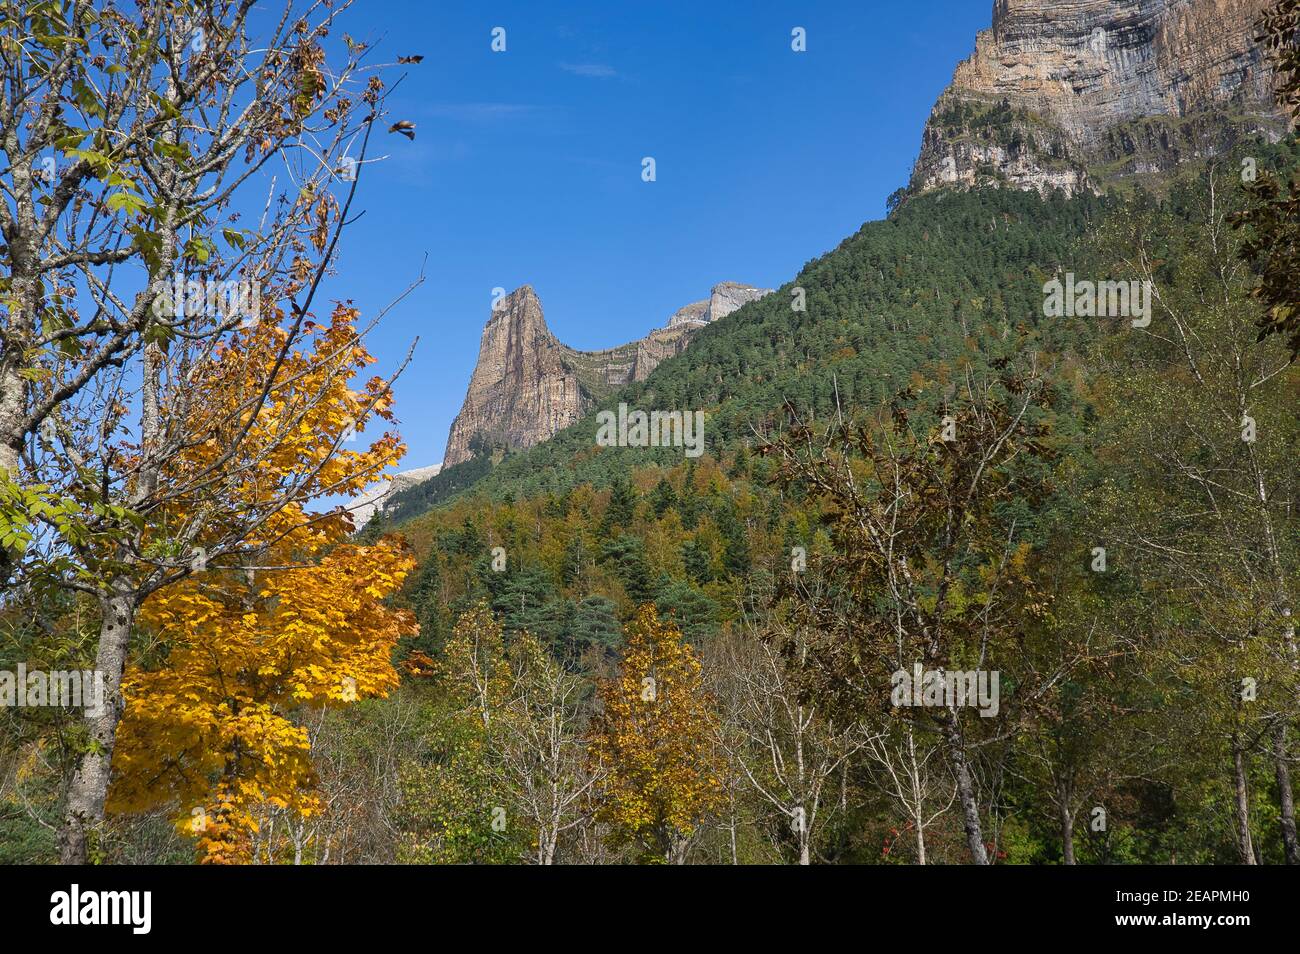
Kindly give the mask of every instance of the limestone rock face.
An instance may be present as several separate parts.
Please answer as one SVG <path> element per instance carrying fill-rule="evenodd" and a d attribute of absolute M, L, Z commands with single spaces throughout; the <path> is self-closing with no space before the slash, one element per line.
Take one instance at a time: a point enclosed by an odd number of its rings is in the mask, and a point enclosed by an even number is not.
<path fill-rule="evenodd" d="M 397 473 L 375 484 L 357 501 L 349 505 L 355 527 L 359 529 L 365 526 L 372 518 L 377 510 L 383 509 L 388 500 L 392 495 L 430 479 L 438 474 L 442 468 L 441 463 Z"/>
<path fill-rule="evenodd" d="M 709 301 L 705 300 L 692 303 L 680 309 L 671 316 L 666 327 L 671 328 L 683 326 L 699 326 L 708 323 Z"/>
<path fill-rule="evenodd" d="M 445 467 L 470 459 L 470 439 L 480 435 L 511 447 L 528 446 L 576 421 L 583 402 L 578 374 L 568 359 L 570 351 L 549 332 L 534 288 L 526 284 L 497 302 L 482 334 L 479 355 L 462 408 L 452 425 L 444 458 Z"/>
<path fill-rule="evenodd" d="M 771 289 L 761 289 L 733 282 L 722 282 L 712 288 L 708 304 L 706 323 L 718 320 L 732 313 L 744 305 L 770 294 Z"/>
<path fill-rule="evenodd" d="M 978 34 L 973 55 L 961 63 L 930 115 L 910 185 L 914 192 L 949 184 L 968 186 L 988 182 L 1044 191 L 1059 187 L 1070 194 L 1121 177 L 1161 172 L 1186 161 L 1221 154 L 1243 137 L 1260 133 L 1276 139 L 1286 124 L 1272 97 L 1273 77 L 1264 51 L 1255 41 L 1257 17 L 1274 0 L 995 0 L 991 28 Z"/>
<path fill-rule="evenodd" d="M 684 351 L 695 331 L 730 314 L 746 304 L 770 294 L 770 290 L 732 282 L 723 282 L 713 287 L 709 298 L 686 305 L 673 314 L 664 328 L 654 330 L 644 338 L 635 343 L 637 350 L 629 380 L 643 381 L 659 363 Z"/>
<path fill-rule="evenodd" d="M 522 448 L 541 442 L 578 420 L 598 399 L 626 382 L 643 380 L 661 362 L 682 352 L 698 329 L 769 293 L 766 289 L 726 281 L 714 287 L 709 298 L 686 306 L 672 315 L 665 327 L 650 332 L 646 337 L 613 349 L 586 352 L 573 349 L 559 342 L 546 326 L 541 305 L 532 287 L 525 284 L 498 302 L 483 331 L 478 359 L 461 411 L 451 426 L 443 465 L 447 467 L 471 458 L 470 441 L 481 436 L 489 445 Z"/>
<path fill-rule="evenodd" d="M 761 289 L 751 286 L 728 281 L 717 284 L 713 287 L 709 298 L 686 305 L 671 316 L 666 327 L 671 328 L 682 326 L 701 326 L 720 319 L 733 312 L 745 304 L 759 299 L 770 293 L 770 289 Z"/>

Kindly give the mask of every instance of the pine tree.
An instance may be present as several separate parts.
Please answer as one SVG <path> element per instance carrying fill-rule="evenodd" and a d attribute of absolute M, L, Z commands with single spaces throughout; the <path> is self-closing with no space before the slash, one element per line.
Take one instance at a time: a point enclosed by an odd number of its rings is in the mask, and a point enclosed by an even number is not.
<path fill-rule="evenodd" d="M 601 537 L 609 537 L 617 531 L 625 532 L 631 529 L 635 516 L 635 510 L 637 499 L 636 493 L 626 476 L 620 476 L 613 484 L 610 497 L 600 529 Z"/>
<path fill-rule="evenodd" d="M 650 504 L 656 517 L 662 517 L 667 511 L 675 506 L 677 502 L 677 495 L 672 485 L 666 477 L 660 479 L 650 496 Z"/>
<path fill-rule="evenodd" d="M 437 553 L 430 552 L 421 565 L 410 588 L 408 603 L 420 628 L 419 636 L 414 645 L 425 652 L 433 652 L 440 645 L 443 634 L 441 611 L 442 604 L 441 579 Z"/>

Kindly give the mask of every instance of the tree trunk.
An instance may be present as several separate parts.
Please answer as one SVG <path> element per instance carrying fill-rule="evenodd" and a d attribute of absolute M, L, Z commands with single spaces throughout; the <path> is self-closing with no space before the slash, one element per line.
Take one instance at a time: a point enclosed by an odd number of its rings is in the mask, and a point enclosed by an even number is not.
<path fill-rule="evenodd" d="M 1300 842 L 1298 842 L 1294 808 L 1294 801 L 1288 756 L 1288 725 L 1284 713 L 1275 730 L 1274 743 L 1275 777 L 1277 781 L 1280 815 L 1280 823 L 1287 865 L 1300 865 Z M 1293 671 L 1300 672 L 1300 652 L 1297 648 L 1295 628 L 1292 618 L 1292 610 L 1288 605 L 1280 611 L 1285 621 L 1284 640 Z"/>
<path fill-rule="evenodd" d="M 738 854 L 736 817 L 733 798 L 729 818 L 729 842 L 731 861 L 732 866 L 738 865 Z"/>
<path fill-rule="evenodd" d="M 915 836 L 918 864 L 922 866 L 927 865 L 926 850 L 923 826 L 919 817 L 915 820 Z"/>
<path fill-rule="evenodd" d="M 1293 793 L 1288 758 L 1287 726 L 1285 720 L 1279 720 L 1274 736 L 1274 760 L 1280 812 L 1279 822 L 1287 865 L 1300 865 L 1300 845 L 1297 841 L 1297 834 Z"/>
<path fill-rule="evenodd" d="M 24 384 L 11 360 L 6 355 L 0 370 L 0 475 L 6 475 L 16 483 L 20 477 L 19 462 L 22 443 L 19 433 L 25 409 Z"/>
<path fill-rule="evenodd" d="M 5 368 L 0 369 L 0 435 L 9 435 L 16 433 L 21 421 L 23 399 L 22 382 L 5 358 Z M 12 443 L 0 436 L 0 480 L 7 479 L 19 484 L 20 472 L 19 467 L 21 440 L 15 438 Z M 0 586 L 8 583 L 13 569 L 14 557 L 8 548 L 0 547 Z"/>
<path fill-rule="evenodd" d="M 1245 764 L 1245 753 L 1238 737 L 1235 733 L 1232 739 L 1232 750 L 1234 765 L 1235 799 L 1235 808 L 1239 855 L 1242 864 L 1252 865 L 1256 863 L 1250 831 L 1248 788 Z"/>
<path fill-rule="evenodd" d="M 665 859 L 667 863 L 675 865 L 685 865 L 688 843 L 688 839 L 677 835 L 670 835 L 668 847 L 665 853 Z"/>
<path fill-rule="evenodd" d="M 86 864 L 103 819 L 116 731 L 124 706 L 120 690 L 135 607 L 125 581 L 115 581 L 108 594 L 101 598 L 101 623 L 96 668 L 103 676 L 104 691 L 96 711 L 86 710 L 83 718 L 94 748 L 82 755 L 70 781 L 62 829 L 59 838 L 61 862 L 65 864 Z"/>
<path fill-rule="evenodd" d="M 1063 857 L 1063 865 L 1076 865 L 1074 840 L 1073 836 L 1074 816 L 1070 810 L 1068 801 L 1062 798 L 1059 808 Z"/>
<path fill-rule="evenodd" d="M 20 480 L 20 458 L 24 443 L 23 424 L 28 412 L 28 385 L 22 374 L 30 362 L 24 352 L 32 332 L 38 325 L 44 302 L 40 284 L 33 279 L 35 249 L 30 237 L 35 229 L 34 213 L 30 202 L 31 176 L 30 163 L 16 162 L 11 169 L 13 193 L 17 198 L 16 227 L 4 237 L 9 246 L 10 298 L 2 353 L 0 353 L 0 476 L 6 476 L 17 484 Z M 8 548 L 0 548 L 0 583 L 8 582 L 14 560 Z"/>
<path fill-rule="evenodd" d="M 956 782 L 962 807 L 963 825 L 972 863 L 978 865 L 989 865 L 989 858 L 983 840 L 979 809 L 964 743 L 956 714 L 949 710 L 942 726 L 947 743 L 949 763 Z"/>

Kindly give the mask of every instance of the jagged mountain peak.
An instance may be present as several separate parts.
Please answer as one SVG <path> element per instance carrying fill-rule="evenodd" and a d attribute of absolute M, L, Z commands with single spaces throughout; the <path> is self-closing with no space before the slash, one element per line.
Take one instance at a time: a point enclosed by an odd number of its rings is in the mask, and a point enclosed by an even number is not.
<path fill-rule="evenodd" d="M 540 300 L 532 286 L 525 284 L 496 301 L 483 332 L 478 360 L 463 405 L 450 430 L 444 463 L 448 467 L 471 458 L 470 441 L 480 436 L 490 443 L 515 448 L 530 447 L 572 424 L 603 395 L 630 381 L 643 380 L 662 361 L 681 352 L 700 328 L 769 293 L 767 289 L 727 281 L 714 285 L 708 298 L 688 305 L 671 315 L 666 325 L 635 341 L 608 350 L 582 351 L 563 345 L 548 329 Z"/>
<path fill-rule="evenodd" d="M 538 334 L 552 335 L 546 323 L 541 302 L 533 286 L 526 284 L 517 288 L 508 294 L 494 300 L 489 317 L 484 329 L 484 337 L 490 335 L 502 325 L 509 325 L 518 330 L 530 330 Z"/>
<path fill-rule="evenodd" d="M 540 312 L 540 301 L 534 287 L 530 284 L 524 284 L 496 300 L 492 309 L 492 315 L 489 320 L 499 315 L 514 311 L 536 309 Z"/>

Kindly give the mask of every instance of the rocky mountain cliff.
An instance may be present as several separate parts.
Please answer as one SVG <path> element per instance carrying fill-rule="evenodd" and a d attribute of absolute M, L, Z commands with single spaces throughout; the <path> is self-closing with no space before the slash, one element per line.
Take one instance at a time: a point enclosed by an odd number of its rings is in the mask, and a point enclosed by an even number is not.
<path fill-rule="evenodd" d="M 492 445 L 522 448 L 537 444 L 578 420 L 597 400 L 628 381 L 643 380 L 659 363 L 683 351 L 696 331 L 770 291 L 728 281 L 715 285 L 709 298 L 687 305 L 672 315 L 665 326 L 640 339 L 609 350 L 585 352 L 565 346 L 548 330 L 535 290 L 526 284 L 498 301 L 483 331 L 478 359 L 463 405 L 450 430 L 443 466 L 449 467 L 472 457 L 470 442 L 479 436 Z"/>
<path fill-rule="evenodd" d="M 1273 78 L 1263 51 L 1255 41 L 1257 16 L 1275 0 L 995 0 L 991 28 L 978 34 L 973 55 L 958 66 L 951 85 L 940 97 L 928 120 L 909 189 L 915 193 L 950 184 L 998 183 L 1044 192 L 1056 187 L 1072 193 L 1121 178 L 1158 173 L 1186 161 L 1221 154 L 1241 138 L 1262 133 L 1274 139 L 1285 131 L 1285 123 L 1272 98 Z"/>
<path fill-rule="evenodd" d="M 365 526 L 372 518 L 376 511 L 384 508 L 392 496 L 436 476 L 442 469 L 441 463 L 399 472 L 374 484 L 358 499 L 349 505 L 355 527 L 359 529 Z"/>

